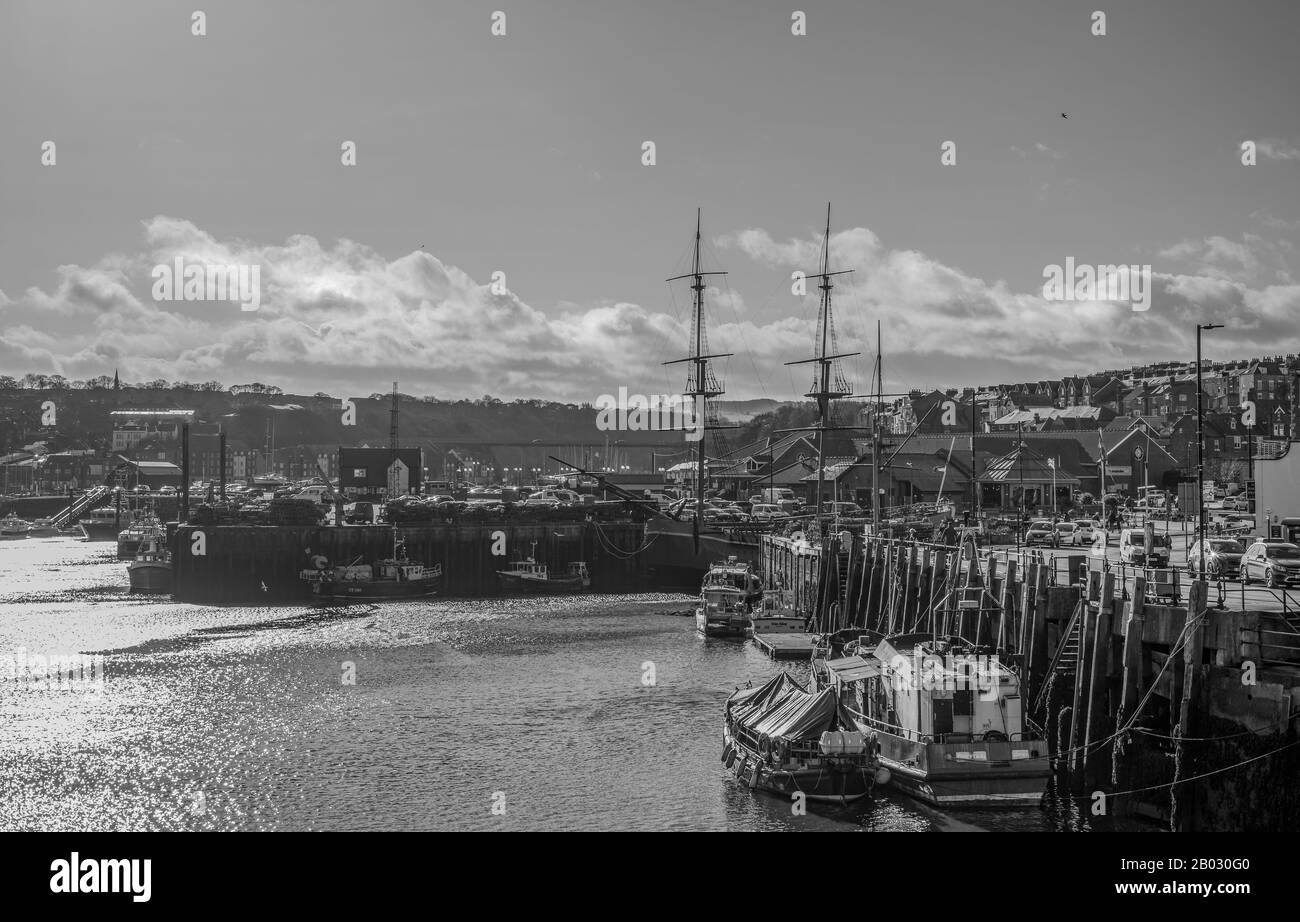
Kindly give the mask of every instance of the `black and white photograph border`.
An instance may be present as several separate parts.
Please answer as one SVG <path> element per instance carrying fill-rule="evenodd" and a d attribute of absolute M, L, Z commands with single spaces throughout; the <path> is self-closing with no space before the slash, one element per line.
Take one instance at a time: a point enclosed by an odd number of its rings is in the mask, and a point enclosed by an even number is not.
<path fill-rule="evenodd" d="M 1300 450 L 1300 141 L 1298 5 L 1280 0 L 749 2 L 209 2 L 0 2 L 0 831 L 90 834 L 168 831 L 770 831 L 1071 833 L 1292 832 L 1300 826 Z M 149 902 L 149 865 L 107 866 L 104 854 L 61 856 L 46 876 L 52 894 L 116 891 Z"/>

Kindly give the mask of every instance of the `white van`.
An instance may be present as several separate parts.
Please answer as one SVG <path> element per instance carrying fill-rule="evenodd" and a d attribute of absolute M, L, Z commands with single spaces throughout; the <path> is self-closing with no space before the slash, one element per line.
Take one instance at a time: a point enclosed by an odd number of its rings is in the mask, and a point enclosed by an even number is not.
<path fill-rule="evenodd" d="M 1146 544 L 1144 529 L 1138 528 L 1125 528 L 1120 533 L 1119 554 L 1121 562 L 1133 564 L 1143 564 L 1164 567 L 1169 565 L 1170 548 L 1167 537 L 1161 534 L 1153 534 L 1152 541 L 1151 558 L 1155 559 L 1153 565 L 1149 560 L 1145 550 Z"/>
<path fill-rule="evenodd" d="M 330 486 L 322 484 L 313 484 L 305 487 L 293 494 L 293 498 L 298 499 L 304 499 L 323 504 L 329 504 L 334 502 L 334 492 Z"/>

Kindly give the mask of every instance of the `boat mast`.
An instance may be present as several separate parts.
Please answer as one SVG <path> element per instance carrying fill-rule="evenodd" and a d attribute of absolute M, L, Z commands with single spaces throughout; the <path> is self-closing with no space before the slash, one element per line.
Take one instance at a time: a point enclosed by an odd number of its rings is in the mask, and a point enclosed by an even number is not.
<path fill-rule="evenodd" d="M 704 276 L 727 275 L 725 271 L 704 272 L 701 266 L 701 211 L 698 207 L 691 273 L 666 280 L 670 282 L 686 278 L 692 279 L 693 309 L 692 353 L 688 358 L 662 363 L 666 365 L 690 362 L 693 366 L 688 375 L 687 388 L 683 395 L 693 401 L 695 421 L 699 434 L 697 449 L 696 502 L 693 523 L 694 542 L 698 552 L 707 469 L 706 451 L 705 447 L 708 424 L 707 402 L 726 392 L 708 367 L 709 359 L 726 357 L 732 354 L 705 354 L 707 349 L 704 304 Z"/>
<path fill-rule="evenodd" d="M 883 410 L 883 355 L 881 335 L 881 321 L 877 320 L 877 342 L 876 375 L 875 387 L 876 391 L 876 406 L 872 421 L 872 437 L 873 441 L 872 458 L 872 519 L 874 528 L 879 529 L 881 508 L 879 483 L 880 471 L 880 455 L 883 447 L 880 431 L 880 421 Z"/>
<path fill-rule="evenodd" d="M 854 271 L 850 270 L 829 271 L 830 206 L 828 202 L 820 272 L 813 276 L 820 279 L 819 288 L 822 292 L 817 334 L 818 352 L 813 358 L 784 364 L 789 365 L 816 363 L 818 368 L 813 387 L 805 396 L 816 399 L 818 407 L 817 443 L 818 461 L 815 504 L 816 520 L 820 520 L 825 472 L 825 433 L 828 429 L 841 428 L 829 426 L 830 401 L 851 395 L 851 390 L 842 374 L 836 374 L 832 380 L 832 365 L 837 360 L 861 354 L 857 353 L 829 354 L 833 334 L 832 317 L 832 277 Z"/>

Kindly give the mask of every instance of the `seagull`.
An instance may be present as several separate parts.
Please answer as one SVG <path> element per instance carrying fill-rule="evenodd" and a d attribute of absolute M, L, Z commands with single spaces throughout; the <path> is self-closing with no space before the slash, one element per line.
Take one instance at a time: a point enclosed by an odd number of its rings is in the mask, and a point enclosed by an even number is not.
<path fill-rule="evenodd" d="M 269 591 L 264 581 L 261 581 L 260 584 L 261 591 L 265 593 Z"/>
<path fill-rule="evenodd" d="M 1068 119 L 1068 115 L 1062 111 L 1061 116 L 1064 119 Z"/>
<path fill-rule="evenodd" d="M 319 327 L 314 327 L 300 320 L 295 321 L 318 336 L 324 336 L 332 327 L 332 322 L 328 321 Z"/>

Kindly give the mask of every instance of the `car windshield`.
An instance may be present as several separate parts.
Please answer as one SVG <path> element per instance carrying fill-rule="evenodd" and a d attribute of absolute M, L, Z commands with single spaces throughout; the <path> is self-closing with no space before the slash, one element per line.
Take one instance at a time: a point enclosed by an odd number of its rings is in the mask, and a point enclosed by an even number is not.
<path fill-rule="evenodd" d="M 1061 523 L 1057 525 L 1057 530 L 1064 532 L 1070 532 L 1075 529 L 1075 525 L 1070 523 Z"/>
<path fill-rule="evenodd" d="M 1300 547 L 1293 545 L 1272 545 L 1266 547 L 1266 556 L 1271 558 L 1294 559 L 1300 559 Z"/>
<path fill-rule="evenodd" d="M 1211 542 L 1211 546 L 1213 551 L 1225 553 L 1242 553 L 1243 550 L 1238 541 L 1228 540 L 1220 540 Z"/>

